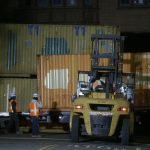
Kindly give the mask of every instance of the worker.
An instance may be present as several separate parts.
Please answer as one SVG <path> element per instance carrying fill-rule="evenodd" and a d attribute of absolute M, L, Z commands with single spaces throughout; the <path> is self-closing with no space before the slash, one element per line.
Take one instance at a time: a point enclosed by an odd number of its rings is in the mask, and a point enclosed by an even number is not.
<path fill-rule="evenodd" d="M 11 93 L 9 99 L 9 101 L 8 105 L 9 103 L 8 110 L 8 111 L 10 115 L 9 129 L 10 129 L 12 124 L 15 123 L 15 128 L 16 134 L 20 134 L 19 129 L 19 124 L 18 109 L 18 103 L 16 99 L 16 94 L 15 93 Z"/>
<path fill-rule="evenodd" d="M 43 105 L 39 103 L 38 100 L 38 95 L 39 94 L 35 93 L 33 95 L 32 101 L 30 103 L 30 114 L 32 125 L 32 137 L 40 137 L 39 132 L 39 122 L 40 110 L 42 106 Z"/>

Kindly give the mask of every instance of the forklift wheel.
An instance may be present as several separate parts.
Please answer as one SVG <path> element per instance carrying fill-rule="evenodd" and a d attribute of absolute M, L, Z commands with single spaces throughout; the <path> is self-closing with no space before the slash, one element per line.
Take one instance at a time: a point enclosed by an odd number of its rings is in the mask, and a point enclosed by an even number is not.
<path fill-rule="evenodd" d="M 72 119 L 72 123 L 71 136 L 73 142 L 79 142 L 79 117 L 80 119 L 79 115 L 73 115 Z"/>
<path fill-rule="evenodd" d="M 123 121 L 121 133 L 121 144 L 124 145 L 129 145 L 129 138 L 130 134 L 129 130 L 130 126 L 130 123 L 128 118 L 125 118 Z"/>

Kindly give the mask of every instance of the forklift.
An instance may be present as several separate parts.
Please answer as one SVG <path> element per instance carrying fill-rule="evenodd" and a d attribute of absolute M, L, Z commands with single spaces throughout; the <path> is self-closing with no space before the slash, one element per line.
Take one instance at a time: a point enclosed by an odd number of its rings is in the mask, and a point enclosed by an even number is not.
<path fill-rule="evenodd" d="M 91 65 L 91 71 L 83 71 L 79 70 L 78 73 L 77 89 L 76 93 L 72 97 L 72 108 L 70 112 L 70 122 L 69 124 L 70 128 L 71 138 L 73 142 L 79 142 L 81 136 L 107 137 L 114 137 L 120 140 L 122 145 L 129 145 L 130 140 L 133 136 L 134 126 L 134 112 L 133 105 L 134 101 L 135 75 L 132 73 L 122 73 L 123 63 L 123 49 L 124 37 L 117 35 L 109 35 L 93 34 L 91 37 L 92 44 Z"/>

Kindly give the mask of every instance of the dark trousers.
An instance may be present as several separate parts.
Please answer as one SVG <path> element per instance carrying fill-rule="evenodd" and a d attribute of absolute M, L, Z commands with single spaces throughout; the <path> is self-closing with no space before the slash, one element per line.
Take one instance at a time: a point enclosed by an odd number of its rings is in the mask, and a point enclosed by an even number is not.
<path fill-rule="evenodd" d="M 15 131 L 18 132 L 19 130 L 19 118 L 17 113 L 10 113 L 10 120 L 9 124 L 9 128 L 10 130 L 12 126 L 15 125 Z"/>
<path fill-rule="evenodd" d="M 38 117 L 34 116 L 32 118 L 31 116 L 32 126 L 32 135 L 38 135 L 39 131 L 39 122 Z"/>

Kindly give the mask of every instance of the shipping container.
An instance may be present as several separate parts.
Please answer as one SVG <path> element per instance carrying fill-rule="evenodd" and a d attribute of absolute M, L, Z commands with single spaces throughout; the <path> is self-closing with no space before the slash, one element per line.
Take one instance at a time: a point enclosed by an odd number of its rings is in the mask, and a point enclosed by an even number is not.
<path fill-rule="evenodd" d="M 91 54 L 91 35 L 96 33 L 105 34 L 110 34 L 119 35 L 120 31 L 118 27 L 111 26 L 81 25 L 59 25 L 37 24 L 0 24 L 0 74 L 4 76 L 12 76 L 11 74 L 15 74 L 14 76 L 23 76 L 27 77 L 33 74 L 36 74 L 36 55 L 40 54 L 45 55 L 54 54 L 58 55 L 63 54 Z M 109 47 L 111 48 L 112 46 L 110 41 L 103 41 L 100 45 L 102 48 L 104 50 Z"/>
<path fill-rule="evenodd" d="M 39 56 L 38 59 L 38 63 L 37 67 L 38 73 L 38 88 L 39 92 L 41 95 L 43 105 L 43 109 L 51 109 L 57 105 L 57 109 L 62 110 L 69 110 L 71 106 L 71 97 L 76 91 L 78 72 L 79 70 L 86 71 L 86 70 L 90 71 L 91 62 L 90 59 L 90 55 L 50 55 L 48 56 Z"/>
<path fill-rule="evenodd" d="M 37 79 L 29 79 L 23 78 L 25 79 L 19 78 L 0 78 L 0 112 L 7 112 L 8 110 L 8 102 L 9 94 L 13 92 L 17 93 L 16 94 L 16 98 L 18 102 L 18 107 L 20 112 L 28 112 L 29 110 L 29 104 L 32 99 L 32 97 L 33 93 L 37 92 Z"/>
<path fill-rule="evenodd" d="M 62 110 L 66 109 L 70 110 L 69 109 L 71 106 L 71 96 L 76 92 L 77 80 L 77 74 L 79 70 L 87 71 L 91 69 L 91 64 L 90 55 L 51 55 L 47 56 L 39 56 L 38 59 L 37 69 L 38 71 L 37 76 L 38 74 L 38 89 L 41 94 L 43 103 L 45 109 L 49 109 L 53 108 L 53 104 L 57 104 L 57 108 Z M 123 72 L 126 73 L 131 73 L 129 72 L 135 73 L 135 106 L 138 107 L 142 106 L 145 107 L 150 107 L 150 100 L 148 99 L 150 96 L 150 53 L 124 53 L 123 58 L 124 63 L 123 64 Z M 102 61 L 104 65 L 108 63 L 108 59 Z"/>

